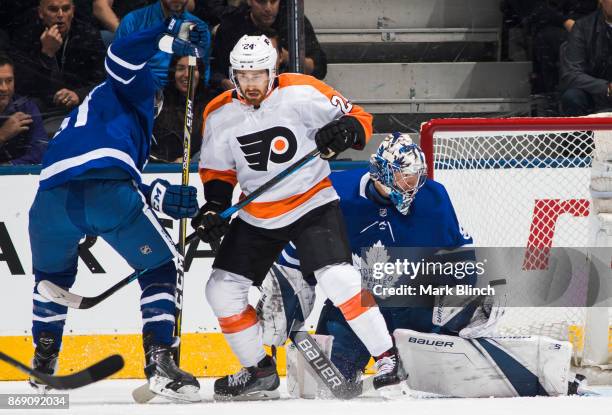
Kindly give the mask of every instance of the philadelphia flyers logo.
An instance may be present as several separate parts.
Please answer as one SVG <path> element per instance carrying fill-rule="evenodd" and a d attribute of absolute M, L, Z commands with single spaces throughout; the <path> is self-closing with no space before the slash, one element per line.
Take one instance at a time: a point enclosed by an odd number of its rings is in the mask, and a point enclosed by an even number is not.
<path fill-rule="evenodd" d="M 284 163 L 290 161 L 295 155 L 297 151 L 297 140 L 294 134 L 290 129 L 283 127 L 274 127 L 269 129 L 243 136 L 237 137 L 241 149 L 250 168 L 257 171 L 267 171 L 268 167 L 268 161 L 278 164 Z"/>

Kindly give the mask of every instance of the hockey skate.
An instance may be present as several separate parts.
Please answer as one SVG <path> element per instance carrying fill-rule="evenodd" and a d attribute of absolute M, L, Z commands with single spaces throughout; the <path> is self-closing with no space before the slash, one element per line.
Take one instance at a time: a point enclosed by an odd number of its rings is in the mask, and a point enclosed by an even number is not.
<path fill-rule="evenodd" d="M 199 393 L 200 384 L 195 377 L 177 367 L 173 358 L 173 350 L 170 346 L 160 345 L 145 345 L 145 362 L 146 360 L 145 373 L 148 380 L 149 390 L 155 394 L 174 401 L 183 402 L 197 402 L 201 400 Z"/>
<path fill-rule="evenodd" d="M 276 363 L 272 357 L 267 356 L 255 366 L 243 368 L 237 373 L 216 380 L 214 386 L 214 398 L 217 400 L 234 400 L 238 401 L 257 400 L 268 400 L 279 399 L 280 395 L 278 389 L 280 382 L 276 367 Z"/>
<path fill-rule="evenodd" d="M 375 389 L 379 389 L 397 385 L 402 381 L 406 379 L 407 377 L 402 365 L 396 348 L 393 347 L 381 355 L 375 358 L 375 366 L 376 373 L 373 380 L 373 385 Z"/>
<path fill-rule="evenodd" d="M 42 332 L 37 342 L 37 344 L 31 367 L 45 374 L 53 375 L 56 372 L 59 352 L 59 350 L 56 337 L 47 332 Z M 29 377 L 29 383 L 39 394 L 44 394 L 51 389 L 48 385 L 39 382 L 36 378 Z"/>

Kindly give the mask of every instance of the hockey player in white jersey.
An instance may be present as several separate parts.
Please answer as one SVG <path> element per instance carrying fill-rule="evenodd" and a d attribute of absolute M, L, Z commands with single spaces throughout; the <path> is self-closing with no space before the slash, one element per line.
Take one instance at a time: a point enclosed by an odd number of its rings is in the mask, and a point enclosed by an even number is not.
<path fill-rule="evenodd" d="M 360 274 L 351 266 L 351 254 L 337 195 L 328 177 L 330 173 L 328 159 L 348 148 L 363 149 L 372 132 L 372 116 L 348 101 L 337 91 L 312 77 L 299 74 L 276 75 L 277 51 L 266 36 L 243 36 L 230 54 L 231 67 L 230 75 L 236 87 L 213 100 L 205 110 L 200 169 L 206 202 L 193 224 L 202 240 L 209 242 L 225 235 L 213 265 L 213 271 L 206 287 L 206 297 L 218 319 L 222 332 L 244 368 L 237 373 L 217 380 L 214 387 L 216 397 L 223 399 L 273 399 L 278 397 L 279 380 L 274 359 L 266 355 L 255 310 L 248 303 L 247 293 L 252 285 L 259 286 L 276 258 L 289 240 L 295 244 L 304 269 L 313 273 L 324 292 L 342 311 L 348 323 L 377 361 L 376 388 L 400 383 L 399 364 L 396 351 L 383 319 L 370 294 L 361 290 Z M 231 204 L 232 191 L 237 181 L 246 195 L 317 147 L 322 155 L 242 209 L 230 224 L 218 215 Z"/>

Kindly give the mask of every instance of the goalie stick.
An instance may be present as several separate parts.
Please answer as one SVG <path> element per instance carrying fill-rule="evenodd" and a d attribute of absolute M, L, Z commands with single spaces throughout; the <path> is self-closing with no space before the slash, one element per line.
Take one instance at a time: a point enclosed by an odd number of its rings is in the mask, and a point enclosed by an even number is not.
<path fill-rule="evenodd" d="M 104 300 L 148 271 L 149 269 L 136 271 L 123 279 L 105 291 L 98 295 L 93 297 L 86 297 L 68 291 L 47 280 L 44 280 L 38 283 L 38 290 L 41 295 L 53 302 L 70 308 L 85 309 L 91 308 Z M 219 214 L 225 219 L 230 217 L 236 212 L 241 209 L 256 198 L 291 174 L 298 170 L 310 161 L 319 155 L 319 151 L 315 149 L 307 154 L 254 191 L 239 202 L 233 205 Z M 198 238 L 195 231 L 186 238 L 185 245 L 189 244 Z"/>
<path fill-rule="evenodd" d="M 124 365 L 124 359 L 118 354 L 112 355 L 93 365 L 76 373 L 64 376 L 56 376 L 45 374 L 35 369 L 29 367 L 0 351 L 0 359 L 21 371 L 33 377 L 46 384 L 54 389 L 61 390 L 73 389 L 82 387 L 98 381 L 110 376 L 122 369 Z"/>
<path fill-rule="evenodd" d="M 364 379 L 354 382 L 349 382 L 326 355 L 321 349 L 315 339 L 307 331 L 292 331 L 289 337 L 314 372 L 329 389 L 335 398 L 345 400 L 354 398 L 375 388 L 373 382 L 374 376 L 370 376 Z"/>

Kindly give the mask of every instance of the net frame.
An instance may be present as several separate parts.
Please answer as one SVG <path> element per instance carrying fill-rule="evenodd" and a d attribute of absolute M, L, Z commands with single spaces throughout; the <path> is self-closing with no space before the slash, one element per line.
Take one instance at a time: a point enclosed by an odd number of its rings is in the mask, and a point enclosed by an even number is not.
<path fill-rule="evenodd" d="M 595 134 L 609 135 L 612 141 L 612 117 L 495 118 L 452 118 L 431 120 L 421 126 L 420 143 L 426 156 L 428 177 L 438 180 L 447 187 L 461 224 L 466 226 L 466 217 L 470 215 L 473 205 L 465 208 L 457 207 L 457 199 L 461 199 L 462 194 L 478 191 L 466 187 L 465 177 L 463 182 L 444 179 L 444 172 L 463 170 L 491 170 L 504 169 L 500 176 L 514 170 L 532 169 L 546 173 L 546 169 L 561 169 L 569 174 L 571 169 L 581 170 L 580 177 L 574 181 L 574 190 L 578 196 L 571 199 L 584 201 L 572 207 L 563 206 L 564 198 L 549 200 L 558 200 L 563 213 L 569 213 L 575 217 L 589 217 L 590 198 L 588 187 L 588 170 L 591 165 Z M 561 311 L 557 308 L 510 308 L 500 323 L 499 334 L 522 335 L 544 335 L 572 342 L 575 352 L 575 363 L 579 364 L 584 361 L 585 337 L 589 329 L 586 324 L 591 309 L 577 307 Z M 554 239 L 555 229 L 545 220 L 537 222 L 537 207 L 533 206 L 531 226 L 527 237 L 519 237 L 520 242 L 507 244 L 502 240 L 486 240 L 486 246 L 528 246 L 543 248 L 554 246 L 586 246 L 589 241 L 589 229 L 585 221 L 575 232 L 580 232 L 580 238 L 567 245 Z M 487 137 L 492 137 L 495 145 L 488 147 L 486 142 L 477 143 L 469 150 L 475 153 L 468 158 L 460 159 L 462 149 L 451 149 L 440 143 Z M 607 309 L 608 345 L 609 363 L 612 363 L 612 336 L 612 314 Z M 543 212 L 548 212 L 552 207 L 548 204 L 541 206 Z M 482 156 L 478 151 L 492 151 L 490 155 Z M 590 139 L 591 147 L 582 148 Z M 525 152 L 537 155 L 530 158 Z M 499 211 L 493 211 L 492 215 L 500 215 Z M 478 246 L 478 235 L 473 235 Z M 599 323 L 598 331 L 605 330 Z M 519 212 L 528 216 L 531 212 Z M 578 140 L 583 146 L 576 146 Z"/>

